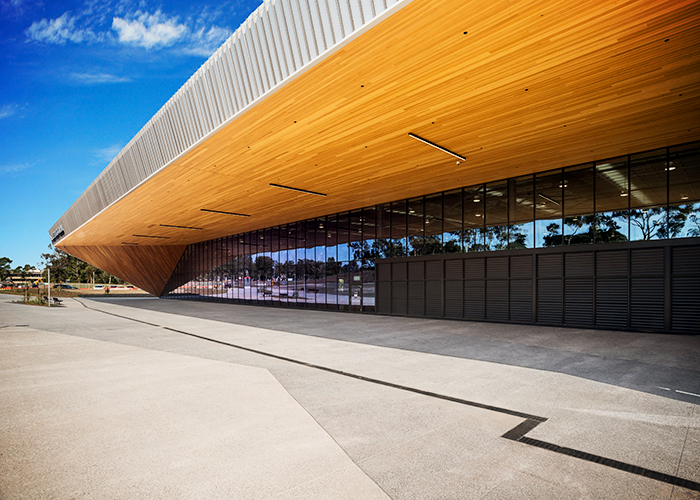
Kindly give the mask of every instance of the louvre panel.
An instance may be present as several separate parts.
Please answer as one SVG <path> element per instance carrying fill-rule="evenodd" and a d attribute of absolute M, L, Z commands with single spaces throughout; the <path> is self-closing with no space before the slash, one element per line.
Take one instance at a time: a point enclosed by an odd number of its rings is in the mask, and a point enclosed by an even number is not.
<path fill-rule="evenodd" d="M 407 262 L 397 262 L 392 264 L 392 280 L 407 280 Z"/>
<path fill-rule="evenodd" d="M 442 317 L 442 281 L 426 281 L 425 284 L 426 301 L 425 299 L 426 311 L 426 315 L 433 317 Z"/>
<path fill-rule="evenodd" d="M 565 272 L 567 277 L 594 277 L 594 256 L 593 252 L 587 252 L 585 253 L 574 253 L 566 254 L 565 259 Z"/>
<path fill-rule="evenodd" d="M 445 261 L 445 279 L 462 279 L 463 275 L 463 259 L 452 259 Z"/>
<path fill-rule="evenodd" d="M 485 301 L 485 281 L 473 281 L 469 280 L 464 282 L 464 293 L 465 303 L 472 300 L 481 301 L 481 302 Z"/>
<path fill-rule="evenodd" d="M 614 251 L 599 251 L 596 255 L 596 276 L 602 277 L 613 276 L 626 276 L 628 273 L 628 254 L 627 250 L 618 250 Z"/>
<path fill-rule="evenodd" d="M 653 277 L 637 278 L 633 277 L 631 280 L 631 310 L 630 319 L 632 328 L 648 330 L 648 329 L 657 330 L 664 328 L 664 277 Z M 632 255 L 632 262 L 634 267 L 634 252 Z"/>
<path fill-rule="evenodd" d="M 377 282 L 375 286 L 376 286 L 376 307 L 378 313 L 387 314 L 391 313 L 391 282 Z"/>
<path fill-rule="evenodd" d="M 700 333 L 700 280 L 696 277 L 674 276 L 671 283 L 672 289 L 672 324 L 671 326 L 674 331 L 695 333 L 696 334 Z"/>
<path fill-rule="evenodd" d="M 631 251 L 631 272 L 632 276 L 654 275 L 664 275 L 664 248 L 655 248 L 653 249 L 639 249 Z"/>
<path fill-rule="evenodd" d="M 593 279 L 573 279 L 567 278 L 565 281 L 565 297 L 564 322 L 569 325 L 592 326 L 594 322 L 593 313 L 593 304 L 594 300 L 593 287 Z M 568 255 L 567 257 L 567 272 L 568 270 Z M 591 272 L 592 270 L 592 257 L 591 259 Z"/>
<path fill-rule="evenodd" d="M 700 276 L 700 247 L 695 246 L 693 247 L 682 247 L 673 249 L 672 268 L 672 273 L 675 275 L 693 275 Z"/>
<path fill-rule="evenodd" d="M 510 258 L 510 277 L 513 279 L 532 279 L 533 275 L 533 256 L 529 255 L 524 256 L 515 256 Z"/>
<path fill-rule="evenodd" d="M 487 270 L 487 279 L 508 279 L 508 257 L 498 257 L 494 258 L 486 258 Z"/>
<path fill-rule="evenodd" d="M 623 328 L 627 327 L 628 304 L 628 286 L 626 278 L 608 279 L 599 277 L 596 281 L 596 318 L 595 322 L 597 326 L 615 328 Z"/>
<path fill-rule="evenodd" d="M 464 278 L 472 280 L 485 278 L 485 258 L 468 258 L 464 260 Z"/>
<path fill-rule="evenodd" d="M 414 316 L 422 316 L 425 314 L 424 307 L 424 281 L 408 281 L 408 314 Z"/>
<path fill-rule="evenodd" d="M 560 324 L 563 322 L 562 283 L 561 279 L 538 279 L 537 300 L 538 300 L 537 309 L 537 321 L 541 323 L 556 324 Z"/>
<path fill-rule="evenodd" d="M 407 282 L 403 281 L 398 282 L 394 281 L 391 286 L 392 291 L 391 296 L 391 305 L 392 303 L 391 312 L 395 314 L 407 315 Z"/>
<path fill-rule="evenodd" d="M 375 265 L 376 269 L 377 277 L 377 281 L 391 281 L 391 263 L 382 263 L 378 260 Z"/>
<path fill-rule="evenodd" d="M 532 280 L 510 280 L 510 298 L 511 302 L 528 302 L 530 305 L 532 302 Z"/>
<path fill-rule="evenodd" d="M 537 275 L 541 278 L 562 277 L 562 254 L 550 254 L 548 255 L 538 255 L 538 270 Z"/>
<path fill-rule="evenodd" d="M 464 317 L 467 319 L 481 320 L 485 319 L 485 281 L 481 280 L 482 281 L 464 281 Z"/>
<path fill-rule="evenodd" d="M 424 262 L 421 261 L 417 262 L 408 262 L 408 279 L 413 280 L 421 280 L 425 279 L 424 266 Z"/>
<path fill-rule="evenodd" d="M 427 261 L 425 270 L 426 276 L 425 274 L 427 280 L 440 280 L 443 278 L 442 273 L 442 268 L 443 260 L 437 260 L 435 261 Z"/>
<path fill-rule="evenodd" d="M 486 319 L 498 321 L 508 321 L 508 280 L 488 280 L 486 284 Z"/>
<path fill-rule="evenodd" d="M 445 283 L 445 316 L 451 318 L 460 318 L 463 316 L 464 286 L 463 281 L 451 280 L 447 280 Z"/>
<path fill-rule="evenodd" d="M 527 323 L 531 323 L 533 320 L 532 312 L 533 314 L 532 303 L 530 302 L 515 302 L 511 301 L 510 306 L 510 320 L 514 322 Z"/>

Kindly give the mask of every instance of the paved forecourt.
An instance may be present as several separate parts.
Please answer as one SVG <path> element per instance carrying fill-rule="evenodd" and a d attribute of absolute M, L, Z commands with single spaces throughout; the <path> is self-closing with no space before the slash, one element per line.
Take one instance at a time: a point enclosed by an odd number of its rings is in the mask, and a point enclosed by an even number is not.
<path fill-rule="evenodd" d="M 1 498 L 406 498 L 699 498 L 694 488 L 700 480 L 700 406 L 564 374 L 516 366 L 304 335 L 88 300 L 65 300 L 66 307 L 50 309 L 10 304 L 10 297 L 0 295 L 0 448 Z M 659 474 L 675 483 L 649 477 L 502 437 L 521 422 L 541 421 L 526 437 Z"/>

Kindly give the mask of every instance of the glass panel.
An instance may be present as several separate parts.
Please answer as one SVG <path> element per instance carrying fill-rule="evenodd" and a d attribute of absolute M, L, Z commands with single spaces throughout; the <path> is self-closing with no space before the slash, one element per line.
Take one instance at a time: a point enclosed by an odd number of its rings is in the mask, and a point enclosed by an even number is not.
<path fill-rule="evenodd" d="M 634 208 L 663 205 L 667 204 L 667 181 L 666 158 L 666 150 L 662 149 L 647 153 L 631 156 L 630 161 L 630 206 Z"/>
<path fill-rule="evenodd" d="M 565 169 L 563 175 L 563 179 L 560 184 L 562 188 L 564 196 L 564 216 L 575 216 L 587 214 L 592 214 L 594 209 L 594 168 L 592 165 L 583 165 Z"/>
<path fill-rule="evenodd" d="M 443 223 L 443 243 L 445 253 L 459 253 L 463 252 L 462 239 L 462 223 L 463 215 L 462 202 L 463 194 L 461 189 L 444 193 L 443 201 L 444 218 Z"/>
<path fill-rule="evenodd" d="M 362 220 L 363 222 L 362 210 L 356 210 L 349 213 L 349 223 L 348 228 L 349 232 L 350 252 L 352 253 L 353 244 L 362 241 Z"/>
<path fill-rule="evenodd" d="M 593 243 L 594 241 L 594 229 L 595 225 L 593 223 L 596 218 L 592 215 L 577 215 L 564 218 L 564 244 L 569 245 Z M 564 192 L 568 195 L 567 191 Z"/>
<path fill-rule="evenodd" d="M 349 304 L 349 289 L 350 289 L 348 277 L 348 262 L 341 262 L 337 276 L 337 280 L 335 285 L 338 304 L 340 309 L 346 309 Z"/>
<path fill-rule="evenodd" d="M 595 212 L 606 212 L 614 210 L 627 210 L 629 202 L 628 165 L 627 157 L 623 157 L 596 163 L 596 189 Z"/>
<path fill-rule="evenodd" d="M 408 200 L 408 211 L 407 213 L 408 227 L 407 231 L 408 235 L 409 255 L 414 256 L 418 256 L 425 255 L 424 250 L 424 226 L 425 220 L 424 199 L 422 197 Z"/>
<path fill-rule="evenodd" d="M 316 220 L 308 220 L 305 225 L 306 231 L 305 235 L 306 261 L 315 261 L 315 244 L 316 224 Z"/>
<path fill-rule="evenodd" d="M 443 220 L 442 193 L 425 197 L 425 255 L 443 254 L 443 244 L 442 240 L 443 226 Z"/>
<path fill-rule="evenodd" d="M 629 228 L 628 215 L 627 211 L 612 211 L 604 213 L 597 213 L 595 216 L 595 243 L 621 242 L 628 241 Z"/>
<path fill-rule="evenodd" d="M 700 143 L 696 143 L 689 145 L 670 149 L 669 160 L 669 203 L 673 204 L 686 203 L 700 200 Z"/>
<path fill-rule="evenodd" d="M 534 223 L 533 221 L 515 224 L 511 224 L 509 227 L 509 240 L 508 247 L 509 249 L 528 248 L 534 248 Z"/>
<path fill-rule="evenodd" d="M 377 234 L 375 247 L 373 253 L 373 258 L 378 259 L 393 256 L 393 245 L 391 245 L 391 204 L 385 204 L 377 206 Z"/>
<path fill-rule="evenodd" d="M 391 205 L 391 235 L 393 247 L 392 250 L 392 257 L 400 257 L 406 255 L 407 241 L 406 242 L 407 230 L 407 203 L 404 199 L 403 201 L 393 202 Z"/>
<path fill-rule="evenodd" d="M 535 218 L 539 220 L 560 218 L 562 214 L 562 172 L 558 170 L 551 173 L 538 174 L 535 179 L 536 190 L 535 205 Z"/>
<path fill-rule="evenodd" d="M 509 221 L 512 223 L 521 222 L 525 222 L 534 220 L 534 178 L 531 174 L 527 176 L 509 180 L 508 192 L 509 198 Z"/>
<path fill-rule="evenodd" d="M 650 240 L 666 238 L 668 231 L 666 222 L 667 220 L 667 210 L 665 206 L 662 207 L 653 207 L 630 210 L 629 214 L 630 218 L 630 240 Z"/>
<path fill-rule="evenodd" d="M 328 261 L 326 264 L 326 304 L 337 304 L 337 285 L 338 273 L 340 269 L 340 263 L 334 260 L 335 261 Z"/>
<path fill-rule="evenodd" d="M 326 244 L 327 240 L 326 231 L 326 218 L 321 218 L 316 220 L 316 224 L 315 257 L 316 262 L 326 262 Z"/>
<path fill-rule="evenodd" d="M 536 219 L 535 230 L 535 245 L 538 247 L 545 247 L 558 246 L 562 244 L 562 198 L 563 182 L 562 171 L 558 170 L 550 173 L 537 174 L 535 178 L 535 215 Z"/>
<path fill-rule="evenodd" d="M 560 246 L 563 244 L 562 235 L 562 219 L 550 219 L 546 220 L 535 220 L 535 244 L 537 248 L 546 247 Z"/>
<path fill-rule="evenodd" d="M 485 234 L 484 223 L 485 225 L 484 210 L 485 205 L 484 196 L 484 187 L 482 185 L 469 188 L 465 188 L 463 202 L 464 240 L 463 247 L 468 251 L 482 251 L 486 250 L 484 238 Z"/>
<path fill-rule="evenodd" d="M 363 240 L 361 244 L 356 244 L 353 248 L 353 259 L 362 261 L 363 268 L 374 269 L 374 260 L 377 254 L 376 232 L 377 230 L 377 210 L 373 207 L 363 209 L 362 214 L 363 230 L 362 228 Z"/>
<path fill-rule="evenodd" d="M 338 237 L 338 243 L 337 248 L 338 254 L 338 261 L 348 260 L 349 244 L 349 213 L 343 213 L 338 215 L 337 231 Z"/>
<path fill-rule="evenodd" d="M 498 226 L 508 223 L 508 208 L 507 181 L 491 183 L 486 185 L 486 209 L 485 214 L 486 222 L 486 226 Z"/>
<path fill-rule="evenodd" d="M 668 228 L 668 238 L 700 237 L 700 203 L 687 203 L 682 205 L 676 205 L 669 207 Z"/>
<path fill-rule="evenodd" d="M 485 243 L 488 250 L 502 250 L 508 248 L 508 224 L 497 226 L 490 226 L 486 228 L 485 235 L 486 239 Z"/>

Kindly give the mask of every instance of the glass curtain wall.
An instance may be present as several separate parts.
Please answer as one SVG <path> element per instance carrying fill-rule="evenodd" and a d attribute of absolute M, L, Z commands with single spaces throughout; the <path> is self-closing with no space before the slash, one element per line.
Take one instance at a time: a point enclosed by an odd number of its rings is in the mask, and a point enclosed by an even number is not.
<path fill-rule="evenodd" d="M 183 284 L 172 290 L 169 295 L 188 298 L 373 312 L 375 303 L 375 261 L 383 258 L 500 250 L 674 238 L 700 237 L 700 142 L 662 149 L 418 197 L 230 236 L 188 246 L 171 280 Z"/>

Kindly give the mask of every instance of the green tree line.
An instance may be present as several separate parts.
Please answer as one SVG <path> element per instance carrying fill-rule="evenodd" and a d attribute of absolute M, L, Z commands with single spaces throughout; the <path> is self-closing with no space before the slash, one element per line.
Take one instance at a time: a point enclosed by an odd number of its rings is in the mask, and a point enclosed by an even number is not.
<path fill-rule="evenodd" d="M 41 255 L 42 261 L 39 266 L 42 271 L 42 278 L 44 282 L 48 282 L 47 269 L 50 270 L 51 283 L 57 283 L 64 282 L 91 283 L 94 277 L 94 283 L 107 284 L 124 284 L 124 281 L 63 251 L 49 245 L 50 252 Z M 28 264 L 12 268 L 13 261 L 6 257 L 0 257 L 0 281 L 5 281 L 11 276 L 20 276 L 24 281 L 34 267 Z"/>

